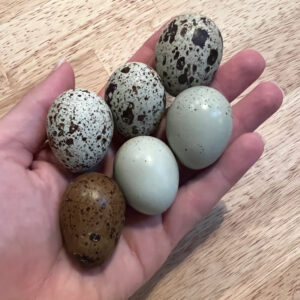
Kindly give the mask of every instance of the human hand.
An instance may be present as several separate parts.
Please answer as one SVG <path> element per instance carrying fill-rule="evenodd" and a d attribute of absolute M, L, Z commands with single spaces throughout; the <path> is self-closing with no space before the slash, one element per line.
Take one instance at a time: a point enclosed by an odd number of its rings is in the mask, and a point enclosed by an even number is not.
<path fill-rule="evenodd" d="M 269 82 L 261 83 L 241 100 L 233 106 L 234 128 L 230 143 L 223 155 L 214 165 L 202 171 L 196 172 L 181 168 L 181 184 L 176 200 L 170 209 L 162 215 L 154 216 L 146 216 L 127 208 L 126 224 L 114 254 L 104 266 L 89 270 L 82 270 L 71 261 L 64 250 L 60 233 L 58 214 L 61 196 L 72 176 L 57 166 L 49 148 L 40 148 L 45 139 L 45 122 L 48 109 L 56 97 L 65 90 L 75 88 L 73 69 L 65 62 L 44 81 L 28 93 L 16 107 L 0 121 L 0 159 L 2 174 L 0 178 L 0 270 L 0 290 L 2 299 L 125 299 L 144 283 L 160 267 L 179 240 L 201 219 L 259 158 L 263 151 L 263 143 L 261 137 L 253 131 L 280 107 L 282 100 L 282 93 L 276 85 Z M 252 50 L 241 51 L 220 67 L 211 86 L 219 90 L 229 101 L 233 100 L 258 78 L 266 66 L 260 54 Z M 156 32 L 133 57 L 131 61 L 141 61 L 154 67 L 154 47 L 160 32 Z M 110 152 L 100 168 L 111 175 L 113 158 L 119 142 L 115 138 Z M 158 134 L 163 137 L 163 122 Z M 99 93 L 103 96 L 103 90 Z"/>

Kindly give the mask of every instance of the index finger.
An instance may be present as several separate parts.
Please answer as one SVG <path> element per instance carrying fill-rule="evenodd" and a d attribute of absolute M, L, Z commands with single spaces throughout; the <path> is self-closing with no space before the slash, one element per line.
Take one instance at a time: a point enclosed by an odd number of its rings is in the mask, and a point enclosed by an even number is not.
<path fill-rule="evenodd" d="M 149 38 L 146 41 L 129 60 L 129 62 L 141 62 L 146 64 L 153 68 L 155 68 L 155 48 L 158 40 L 165 26 L 164 24 L 162 27 L 161 27 Z M 105 87 L 103 87 L 98 94 L 102 97 L 104 97 L 105 89 Z"/>

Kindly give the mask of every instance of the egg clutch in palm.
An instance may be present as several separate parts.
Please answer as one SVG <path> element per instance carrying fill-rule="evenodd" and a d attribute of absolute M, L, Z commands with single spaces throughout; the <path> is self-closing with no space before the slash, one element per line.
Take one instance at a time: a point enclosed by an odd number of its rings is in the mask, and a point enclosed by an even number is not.
<path fill-rule="evenodd" d="M 175 200 L 179 184 L 179 171 L 177 160 L 185 167 L 198 170 L 205 168 L 214 163 L 224 151 L 229 141 L 232 130 L 232 115 L 231 108 L 226 98 L 215 89 L 208 87 L 221 61 L 223 50 L 223 40 L 219 30 L 213 21 L 199 14 L 177 16 L 163 31 L 157 43 L 155 51 L 156 61 L 156 71 L 144 63 L 136 62 L 129 62 L 118 68 L 109 78 L 105 92 L 105 100 L 94 93 L 82 89 L 69 90 L 58 97 L 49 110 L 47 118 L 47 134 L 50 147 L 60 166 L 75 174 L 81 173 L 68 187 L 63 197 L 60 212 L 60 222 L 63 239 L 68 253 L 85 266 L 101 265 L 108 260 L 118 242 L 125 217 L 125 202 L 139 212 L 150 215 L 160 214 L 167 210 Z M 127 139 L 115 155 L 113 172 L 115 181 L 99 173 L 91 173 L 104 157 L 108 150 L 113 136 L 113 130 Z M 166 111 L 166 91 L 175 97 L 166 115 L 166 134 L 168 145 L 154 136 Z"/>

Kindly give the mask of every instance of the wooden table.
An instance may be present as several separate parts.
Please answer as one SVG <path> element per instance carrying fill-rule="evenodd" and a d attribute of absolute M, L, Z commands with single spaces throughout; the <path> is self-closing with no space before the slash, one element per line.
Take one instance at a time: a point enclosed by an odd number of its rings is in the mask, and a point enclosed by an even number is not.
<path fill-rule="evenodd" d="M 266 150 L 261 159 L 227 195 L 208 217 L 202 221 L 183 239 L 157 274 L 131 298 L 140 299 L 300 299 L 300 86 L 300 1 L 280 0 L 202 0 L 160 0 L 146 1 L 104 0 L 100 1 L 68 0 L 32 0 L 28 1 L 14 0 L 0 0 L 0 116 L 4 115 L 30 87 L 47 75 L 61 57 L 67 58 L 75 69 L 77 86 L 97 91 L 104 85 L 110 74 L 116 67 L 125 62 L 152 32 L 174 15 L 190 11 L 199 11 L 215 20 L 223 33 L 224 41 L 224 61 L 243 48 L 254 48 L 262 52 L 267 61 L 267 68 L 260 80 L 275 80 L 285 92 L 284 104 L 278 113 L 259 129 L 266 141 Z"/>

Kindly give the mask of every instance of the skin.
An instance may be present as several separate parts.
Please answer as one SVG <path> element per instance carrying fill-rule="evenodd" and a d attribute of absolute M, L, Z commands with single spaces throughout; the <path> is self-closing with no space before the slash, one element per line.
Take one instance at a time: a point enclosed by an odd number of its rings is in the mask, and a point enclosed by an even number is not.
<path fill-rule="evenodd" d="M 253 131 L 276 111 L 281 105 L 283 96 L 281 91 L 274 83 L 268 82 L 259 83 L 242 99 L 233 106 L 234 126 L 231 142 L 222 157 L 211 167 L 201 172 L 196 172 L 181 168 L 181 185 L 175 203 L 164 215 L 148 217 L 127 209 L 126 224 L 115 252 L 109 261 L 102 266 L 91 270 L 81 269 L 70 260 L 63 248 L 58 219 L 58 212 L 61 196 L 72 176 L 58 167 L 48 147 L 42 146 L 45 140 L 45 122 L 48 108 L 59 94 L 75 85 L 72 67 L 68 63 L 64 63 L 45 80 L 28 93 L 17 106 L 0 121 L 0 163 L 1 167 L 0 186 L 0 286 L 1 294 L 4 299 L 125 299 L 133 293 L 155 273 L 181 238 L 205 215 L 211 210 L 220 199 L 244 174 L 260 157 L 265 147 L 261 137 Z M 233 100 L 249 86 L 256 81 L 265 68 L 265 61 L 259 53 L 253 50 L 245 50 L 238 53 L 220 67 L 211 86 L 219 90 L 229 101 Z M 161 32 L 157 31 L 138 51 L 131 60 L 154 65 L 154 47 Z M 100 168 L 108 175 L 112 175 L 112 163 L 115 152 L 120 141 L 115 137 L 111 150 Z M 164 121 L 157 135 L 164 138 Z"/>

